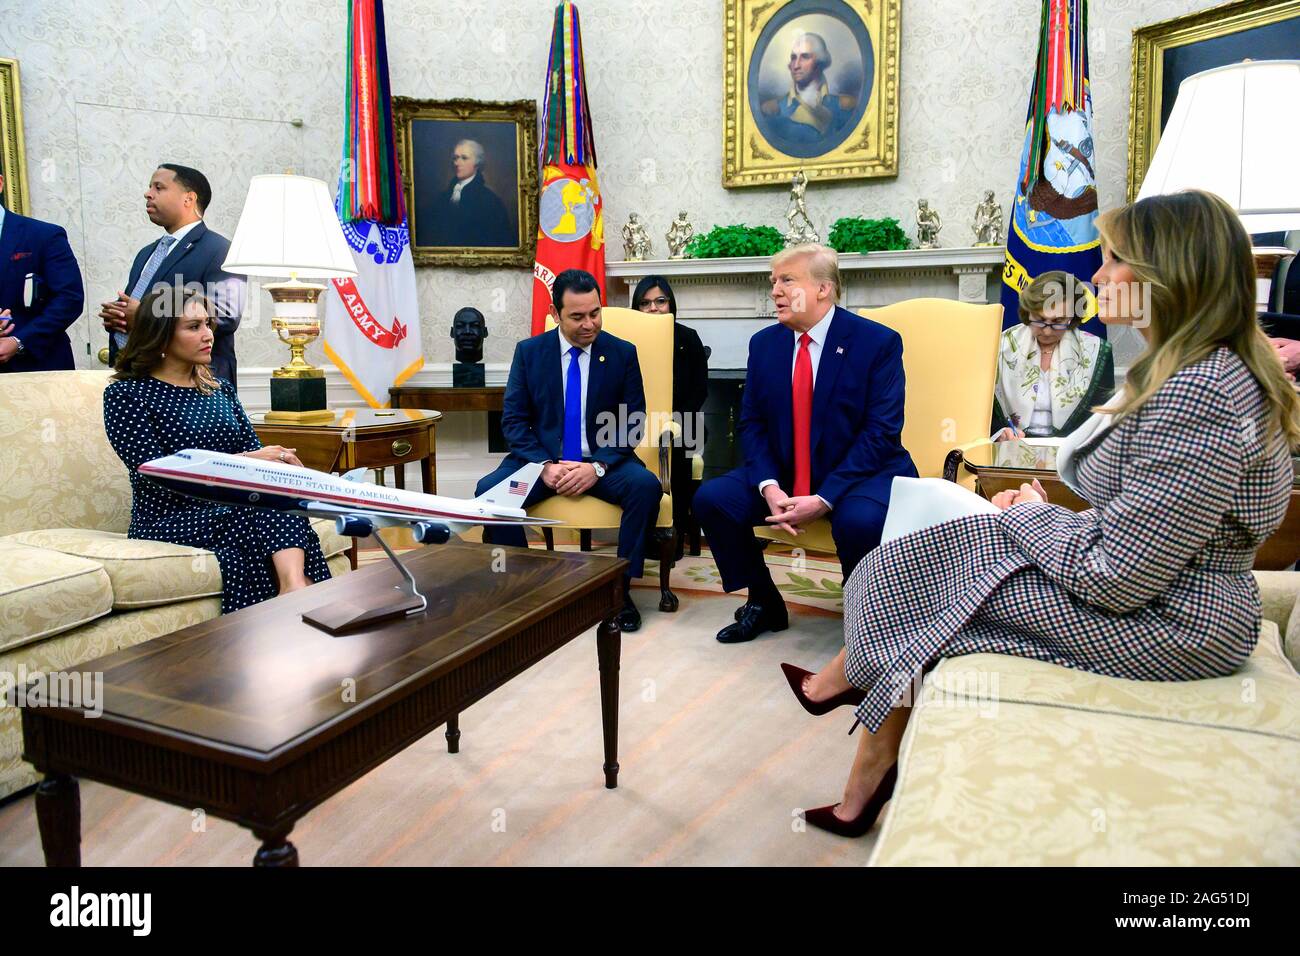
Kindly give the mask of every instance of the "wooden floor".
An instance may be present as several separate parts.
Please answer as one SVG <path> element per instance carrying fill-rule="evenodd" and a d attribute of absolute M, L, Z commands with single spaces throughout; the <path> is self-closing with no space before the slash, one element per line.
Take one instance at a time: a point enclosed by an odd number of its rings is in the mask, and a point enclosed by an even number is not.
<path fill-rule="evenodd" d="M 461 715 L 461 754 L 448 755 L 441 731 L 435 731 L 309 814 L 291 834 L 304 865 L 863 865 L 875 835 L 851 841 L 804 828 L 795 811 L 837 800 L 857 741 L 845 735 L 852 721 L 849 709 L 812 719 L 794 701 L 777 665 L 783 660 L 817 668 L 837 651 L 842 642 L 840 617 L 791 604 L 791 629 L 744 645 L 723 646 L 713 639 L 739 603 L 735 596 L 680 591 L 681 607 L 673 616 L 656 611 L 658 591 L 634 589 L 646 626 L 622 640 L 619 789 L 609 792 L 602 787 L 600 718 L 594 632 L 581 637 Z M 251 834 L 229 823 L 87 782 L 81 786 L 85 866 L 249 865 L 258 846 Z M 40 865 L 42 860 L 31 796 L 0 807 L 0 865 Z"/>

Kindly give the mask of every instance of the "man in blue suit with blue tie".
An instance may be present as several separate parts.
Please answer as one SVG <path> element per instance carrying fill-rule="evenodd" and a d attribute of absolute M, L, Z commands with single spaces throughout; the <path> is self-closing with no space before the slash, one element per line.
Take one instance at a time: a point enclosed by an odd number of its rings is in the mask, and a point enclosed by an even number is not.
<path fill-rule="evenodd" d="M 84 288 L 80 270 L 62 227 L 16 214 L 0 205 L 0 373 L 74 369 L 72 347 L 65 330 L 80 316 L 84 301 Z M 0 176 L 0 194 L 4 193 L 4 179 Z"/>
<path fill-rule="evenodd" d="M 837 306 L 841 285 L 836 252 L 821 245 L 788 248 L 773 259 L 770 279 L 778 324 L 760 330 L 751 339 L 738 431 L 746 464 L 701 486 L 694 500 L 694 511 L 706 536 L 727 592 L 748 588 L 748 601 L 717 637 L 722 643 L 746 642 L 766 630 L 779 631 L 788 627 L 788 614 L 764 561 L 752 527 L 765 522 L 793 534 L 820 517 L 828 516 L 845 579 L 868 551 L 879 544 L 894 476 L 916 477 L 914 463 L 901 443 L 905 389 L 901 339 L 896 332 Z"/>
<path fill-rule="evenodd" d="M 117 352 L 124 346 L 140 300 L 152 289 L 161 286 L 197 287 L 212 305 L 216 322 L 211 365 L 212 374 L 238 388 L 234 334 L 240 323 L 246 295 L 246 279 L 222 270 L 231 242 L 206 226 L 203 218 L 213 197 L 211 187 L 203 172 L 183 165 L 164 163 L 156 169 L 144 194 L 146 214 L 152 223 L 164 230 L 163 235 L 137 251 L 125 289 L 112 301 L 103 303 L 99 316 L 109 334 L 109 363 L 115 363 Z"/>
<path fill-rule="evenodd" d="M 527 463 L 544 463 L 541 477 L 521 504 L 524 508 L 556 494 L 569 497 L 588 494 L 622 508 L 617 554 L 630 562 L 624 585 L 624 608 L 618 619 L 622 631 L 636 631 L 642 622 L 630 595 L 630 579 L 642 576 L 646 538 L 657 516 L 664 488 L 636 455 L 647 408 L 636 346 L 601 330 L 600 290 L 592 274 L 573 268 L 560 273 L 553 282 L 550 312 L 557 328 L 517 343 L 503 401 L 502 430 L 511 451 L 498 469 L 478 482 L 476 495 L 488 491 Z M 522 527 L 484 529 L 485 542 L 526 548 Z"/>

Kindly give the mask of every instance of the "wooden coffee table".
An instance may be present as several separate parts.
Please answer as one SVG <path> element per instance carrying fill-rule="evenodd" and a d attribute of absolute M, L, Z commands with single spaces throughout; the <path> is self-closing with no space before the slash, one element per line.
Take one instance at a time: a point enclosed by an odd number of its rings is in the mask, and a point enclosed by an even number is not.
<path fill-rule="evenodd" d="M 302 815 L 443 723 L 450 753 L 458 751 L 458 713 L 597 624 L 596 636 L 604 742 L 605 787 L 616 787 L 618 682 L 621 637 L 615 618 L 621 607 L 624 560 L 600 555 L 493 547 L 455 542 L 411 553 L 404 559 L 431 604 L 423 614 L 336 638 L 300 621 L 303 610 L 393 587 L 398 572 L 386 561 L 309 588 L 167 635 L 80 665 L 79 672 L 103 674 L 102 715 L 94 718 L 66 701 L 23 708 L 24 757 L 46 776 L 34 798 L 47 866 L 80 865 L 79 776 L 226 819 L 249 828 L 262 841 L 254 865 L 295 866 L 299 855 L 287 836 Z"/>

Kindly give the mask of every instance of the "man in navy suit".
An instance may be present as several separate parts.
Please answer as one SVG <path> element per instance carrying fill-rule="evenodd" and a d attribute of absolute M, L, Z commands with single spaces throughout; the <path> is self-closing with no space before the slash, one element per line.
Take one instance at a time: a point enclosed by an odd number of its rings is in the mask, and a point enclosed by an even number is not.
<path fill-rule="evenodd" d="M 0 372 L 15 372 L 74 369 L 72 346 L 65 331 L 80 315 L 85 300 L 82 276 L 64 229 L 56 225 L 16 214 L 0 206 Z M 0 195 L 4 188 L 4 179 L 0 176 Z"/>
<path fill-rule="evenodd" d="M 894 331 L 836 306 L 841 288 L 836 252 L 820 245 L 807 245 L 785 250 L 772 259 L 771 292 L 779 322 L 752 335 L 738 430 L 745 461 L 744 466 L 704 484 L 695 495 L 694 510 L 708 540 L 726 591 L 749 588 L 748 601 L 717 637 L 723 643 L 747 642 L 765 630 L 780 631 L 789 625 L 786 609 L 767 569 L 752 526 L 766 522 L 794 534 L 814 520 L 828 515 L 845 579 L 864 555 L 880 542 L 893 476 L 916 476 L 915 466 L 901 443 L 905 394 L 901 339 Z"/>
<path fill-rule="evenodd" d="M 630 595 L 630 579 L 642 576 L 646 537 L 659 511 L 663 488 L 634 452 L 641 438 L 636 423 L 643 423 L 646 411 L 643 383 L 635 346 L 601 330 L 600 290 L 593 275 L 573 268 L 560 273 L 554 281 L 550 311 L 557 328 L 517 343 L 504 396 L 502 430 L 511 450 L 498 469 L 478 482 L 475 495 L 485 493 L 527 463 L 544 463 L 540 482 L 535 482 L 521 508 L 558 494 L 568 497 L 588 494 L 622 508 L 617 554 L 629 561 L 624 606 L 618 620 L 622 630 L 635 631 L 642 621 Z M 522 527 L 484 529 L 485 542 L 525 547 L 526 541 Z M 632 424 L 627 434 L 619 434 L 623 423 Z"/>
<path fill-rule="evenodd" d="M 202 172 L 185 166 L 164 163 L 153 174 L 144 196 L 148 218 L 165 231 L 163 235 L 137 252 L 125 289 L 114 300 L 103 304 L 99 315 L 109 336 L 109 361 L 112 365 L 124 344 L 141 297 L 157 285 L 199 287 L 213 306 L 217 323 L 212 352 L 211 370 L 216 377 L 226 379 L 237 389 L 237 363 L 233 338 L 242 316 L 246 292 L 246 280 L 221 270 L 230 246 L 229 240 L 207 227 L 202 218 L 213 196 L 207 179 Z"/>

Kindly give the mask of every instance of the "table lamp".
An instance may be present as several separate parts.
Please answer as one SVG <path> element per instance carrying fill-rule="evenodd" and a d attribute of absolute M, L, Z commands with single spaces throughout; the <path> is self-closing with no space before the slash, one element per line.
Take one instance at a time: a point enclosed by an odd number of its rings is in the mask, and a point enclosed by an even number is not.
<path fill-rule="evenodd" d="M 1197 188 L 1218 194 L 1235 208 L 1249 234 L 1300 229 L 1300 177 L 1296 173 L 1300 144 L 1300 125 L 1294 118 L 1300 99 L 1300 60 L 1248 60 L 1196 73 L 1181 82 L 1171 115 L 1165 126 L 1137 198 Z M 1278 260 L 1296 254 L 1286 247 L 1254 247 L 1257 272 L 1257 305 L 1266 309 L 1273 270 Z"/>
<path fill-rule="evenodd" d="M 291 362 L 273 371 L 271 383 L 271 408 L 264 421 L 285 424 L 325 424 L 333 421 L 334 415 L 327 409 L 325 374 L 304 359 L 304 348 L 321 333 L 317 302 L 326 285 L 301 280 L 356 276 L 357 270 L 325 182 L 316 179 L 289 175 L 259 175 L 252 178 L 242 212 L 223 269 L 231 273 L 288 280 L 262 285 L 274 302 L 273 328 L 291 350 Z"/>

